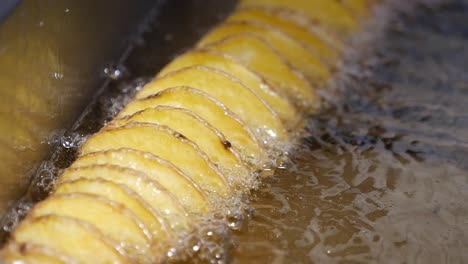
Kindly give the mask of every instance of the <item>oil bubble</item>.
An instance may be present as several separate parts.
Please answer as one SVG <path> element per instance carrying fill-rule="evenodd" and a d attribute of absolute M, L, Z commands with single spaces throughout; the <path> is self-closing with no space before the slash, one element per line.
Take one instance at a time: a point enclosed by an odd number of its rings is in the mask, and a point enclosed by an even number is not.
<path fill-rule="evenodd" d="M 127 70 L 125 66 L 121 65 L 110 64 L 103 69 L 105 76 L 114 81 L 122 79 L 127 73 Z"/>
<path fill-rule="evenodd" d="M 66 132 L 60 139 L 61 145 L 63 148 L 68 149 L 77 148 L 85 141 L 85 137 L 82 135 L 78 133 L 74 132 Z"/>

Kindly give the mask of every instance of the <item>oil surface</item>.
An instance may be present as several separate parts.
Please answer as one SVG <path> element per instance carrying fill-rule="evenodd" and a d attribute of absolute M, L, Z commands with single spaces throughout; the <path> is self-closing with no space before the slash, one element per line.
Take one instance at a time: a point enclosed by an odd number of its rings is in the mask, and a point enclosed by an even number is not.
<path fill-rule="evenodd" d="M 291 164 L 284 170 L 280 170 L 255 193 L 251 204 L 254 213 L 245 230 L 236 234 L 237 243 L 233 255 L 233 263 L 468 263 L 468 136 L 468 30 L 468 6 L 466 1 L 449 0 L 437 5 L 417 5 L 410 11 L 399 13 L 391 20 L 381 37 L 373 42 L 368 52 L 359 56 L 357 68 L 350 69 L 339 85 L 343 92 L 341 98 L 320 114 L 310 117 L 307 130 L 309 134 L 293 154 Z"/>

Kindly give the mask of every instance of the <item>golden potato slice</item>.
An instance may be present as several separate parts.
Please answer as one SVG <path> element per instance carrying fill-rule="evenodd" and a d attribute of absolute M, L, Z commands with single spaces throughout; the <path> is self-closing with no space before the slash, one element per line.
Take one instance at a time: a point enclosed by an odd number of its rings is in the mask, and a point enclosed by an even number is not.
<path fill-rule="evenodd" d="M 4 264 L 66 264 L 70 263 L 72 264 L 77 263 L 77 261 L 68 256 L 66 256 L 60 253 L 42 246 L 36 245 L 29 243 L 24 243 L 18 244 L 14 242 L 10 242 L 0 253 L 0 262 Z"/>
<path fill-rule="evenodd" d="M 166 75 L 167 73 L 191 66 L 200 65 L 204 65 L 224 71 L 238 78 L 247 86 L 253 90 L 276 112 L 283 122 L 289 127 L 295 126 L 300 118 L 300 114 L 296 110 L 292 103 L 285 97 L 280 94 L 276 87 L 268 83 L 257 74 L 251 71 L 235 59 L 218 52 L 206 50 L 193 50 L 178 57 L 162 69 L 158 76 Z"/>
<path fill-rule="evenodd" d="M 319 86 L 325 82 L 330 76 L 329 66 L 320 59 L 314 50 L 271 26 L 261 24 L 254 22 L 240 21 L 234 21 L 221 24 L 202 38 L 198 45 L 203 46 L 217 42 L 227 37 L 238 34 L 249 33 L 262 39 L 268 43 L 277 51 L 294 67 L 303 73 L 309 82 L 315 86 Z"/>
<path fill-rule="evenodd" d="M 338 2 L 346 9 L 347 9 L 350 14 L 354 17 L 360 19 L 366 18 L 369 14 L 371 8 L 372 8 L 376 1 L 374 0 L 340 0 L 336 2 Z"/>
<path fill-rule="evenodd" d="M 237 11 L 227 18 L 227 22 L 236 21 L 240 22 L 243 21 L 254 21 L 254 22 L 272 26 L 298 40 L 308 45 L 314 49 L 320 57 L 326 59 L 330 64 L 334 65 L 338 59 L 341 53 L 339 49 L 334 45 L 321 38 L 315 33 L 289 20 L 283 18 L 268 11 L 268 10 L 256 8 L 249 8 L 247 9 L 242 9 Z"/>
<path fill-rule="evenodd" d="M 294 9 L 282 8 L 269 8 L 265 6 L 259 6 L 255 7 L 242 8 L 241 10 L 257 9 L 266 12 L 279 18 L 284 21 L 295 24 L 315 34 L 323 40 L 329 45 L 340 51 L 342 53 L 346 47 L 345 41 L 347 40 L 346 34 L 339 33 L 331 30 L 321 23 L 314 19 L 306 15 L 302 12 Z"/>
<path fill-rule="evenodd" d="M 12 234 L 12 241 L 16 243 L 31 243 L 43 246 L 55 251 L 60 252 L 76 260 L 80 263 L 89 263 L 90 260 L 98 260 L 104 263 L 131 263 L 117 244 L 104 236 L 100 230 L 93 226 L 82 221 L 68 217 L 53 215 L 49 215 L 31 219 L 31 218 L 24 220 Z"/>
<path fill-rule="evenodd" d="M 17 263 L 24 264 L 57 264 L 78 263 L 71 260 L 65 261 L 67 260 L 62 260 L 54 256 L 47 255 L 39 252 L 24 253 L 22 254 L 18 252 L 10 252 L 4 256 L 0 256 L 0 260 L 2 264 L 19 264 Z"/>
<path fill-rule="evenodd" d="M 117 150 L 95 152 L 79 157 L 69 168 L 75 168 L 93 165 L 106 165 L 104 164 L 114 165 L 126 168 L 130 168 L 145 173 L 149 178 L 158 182 L 178 199 L 182 205 L 186 208 L 188 212 L 195 213 L 202 213 L 207 211 L 210 206 L 208 199 L 197 184 L 189 177 L 169 162 L 158 157 L 150 153 L 131 149 L 119 149 Z"/>
<path fill-rule="evenodd" d="M 87 194 L 63 194 L 50 196 L 49 198 L 38 204 L 30 211 L 29 217 L 36 218 L 48 215 L 56 215 L 69 217 L 86 222 L 96 227 L 106 236 L 122 245 L 126 253 L 131 258 L 137 260 L 144 260 L 150 251 L 153 238 L 149 231 L 134 214 L 123 206 L 119 204 L 99 196 Z"/>
<path fill-rule="evenodd" d="M 162 224 L 164 219 L 158 214 L 154 213 L 150 205 L 143 200 L 139 195 L 126 186 L 103 179 L 79 179 L 73 181 L 61 182 L 61 183 L 54 192 L 54 195 L 79 193 L 90 194 L 103 197 L 122 205 L 133 213 L 151 233 L 154 238 L 162 236 L 167 232 Z"/>
<path fill-rule="evenodd" d="M 252 90 L 242 84 L 240 80 L 222 71 L 200 65 L 179 70 L 158 78 L 147 84 L 135 97 L 139 99 L 155 94 L 168 88 L 186 85 L 205 92 L 209 94 L 218 100 L 245 122 L 260 138 L 270 142 L 272 144 L 275 142 L 285 142 L 288 138 L 286 130 L 274 111 Z"/>
<path fill-rule="evenodd" d="M 77 263 L 76 261 L 74 262 L 71 260 L 67 261 L 65 260 L 61 260 L 53 256 L 48 255 L 40 253 L 40 252 L 25 253 L 21 254 L 18 252 L 11 252 L 6 255 L 2 256 L 0 256 L 0 259 L 1 263 L 6 264 L 16 264 L 21 263 L 21 264 L 25 263 L 30 264 L 60 264 L 73 263 Z"/>
<path fill-rule="evenodd" d="M 167 127 L 148 123 L 131 123 L 124 127 L 103 131 L 92 136 L 83 144 L 80 150 L 81 155 L 93 152 L 124 148 L 130 148 L 148 152 L 160 157 L 172 163 L 190 177 L 208 194 L 226 197 L 230 192 L 230 187 L 223 176 L 216 167 L 198 147 L 192 142 L 180 134 Z"/>
<path fill-rule="evenodd" d="M 251 161 L 251 163 L 260 167 L 263 165 L 265 156 L 258 142 L 249 129 L 237 116 L 231 112 L 221 103 L 204 92 L 188 87 L 175 87 L 163 91 L 153 96 L 143 99 L 131 101 L 123 110 L 120 115 L 124 116 L 133 114 L 139 111 L 149 108 L 153 108 L 159 105 L 164 105 L 188 109 L 195 113 L 217 128 L 235 148 L 239 147 L 241 149 L 236 149 L 241 155 Z"/>
<path fill-rule="evenodd" d="M 247 179 L 251 172 L 243 163 L 238 153 L 232 147 L 231 143 L 225 139 L 222 134 L 203 119 L 189 110 L 167 106 L 159 106 L 155 108 L 149 108 L 126 117 L 114 120 L 107 125 L 105 129 L 121 127 L 131 122 L 150 123 L 166 126 L 180 133 L 196 144 L 221 171 L 226 177 L 230 179 L 229 182 L 235 182 L 241 179 Z"/>
<path fill-rule="evenodd" d="M 274 50 L 270 45 L 260 38 L 250 34 L 239 34 L 228 37 L 219 42 L 212 44 L 204 48 L 225 53 L 237 59 L 272 83 L 283 93 L 289 96 L 293 101 L 301 106 L 308 106 L 316 104 L 318 100 L 316 93 L 304 77 L 290 66 L 287 61 Z"/>
<path fill-rule="evenodd" d="M 185 230 L 190 229 L 191 225 L 186 212 L 179 202 L 157 182 L 152 180 L 143 173 L 132 169 L 128 169 L 113 165 L 94 165 L 90 166 L 66 169 L 60 177 L 60 182 L 73 181 L 81 178 L 94 180 L 95 179 L 103 179 L 126 186 L 137 194 L 147 203 L 153 208 L 155 215 L 160 215 L 166 220 L 164 224 L 167 227 L 163 229 L 168 232 L 168 236 L 173 235 L 172 230 Z M 165 236 L 162 233 L 160 237 Z"/>
<path fill-rule="evenodd" d="M 348 11 L 336 1 L 330 0 L 290 0 L 286 1 L 282 0 L 241 0 L 239 4 L 240 8 L 263 6 L 267 8 L 274 8 L 293 9 L 303 13 L 334 31 L 348 34 L 353 32 L 358 28 L 358 24 Z"/>

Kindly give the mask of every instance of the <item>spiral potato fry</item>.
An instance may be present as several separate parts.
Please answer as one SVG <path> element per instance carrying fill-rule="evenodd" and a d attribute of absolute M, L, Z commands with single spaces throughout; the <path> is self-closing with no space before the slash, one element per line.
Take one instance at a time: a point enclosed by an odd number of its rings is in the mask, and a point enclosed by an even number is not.
<path fill-rule="evenodd" d="M 166 261 L 167 251 L 174 241 L 192 232 L 201 216 L 210 213 L 231 197 L 256 187 L 256 180 L 262 170 L 275 168 L 273 162 L 296 138 L 304 115 L 316 111 L 319 101 L 317 91 L 332 76 L 334 67 L 344 52 L 343 47 L 350 35 L 355 34 L 364 18 L 369 14 L 373 0 L 289 0 L 241 0 L 237 9 L 226 21 L 202 38 L 195 49 L 181 55 L 163 69 L 154 80 L 146 85 L 115 119 L 86 141 L 80 149 L 78 158 L 60 177 L 54 192 L 45 200 L 34 207 L 23 222 L 17 227 L 1 254 L 1 260 L 6 263 L 114 263 L 156 263 Z"/>

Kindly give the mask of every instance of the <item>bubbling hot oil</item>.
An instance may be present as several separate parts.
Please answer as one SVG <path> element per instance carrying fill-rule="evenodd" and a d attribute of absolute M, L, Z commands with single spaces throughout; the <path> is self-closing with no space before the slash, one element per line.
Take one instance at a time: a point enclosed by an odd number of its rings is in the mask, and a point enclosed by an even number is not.
<path fill-rule="evenodd" d="M 468 78 L 465 71 L 468 58 L 468 38 L 466 27 L 468 20 L 468 5 L 467 1 L 449 0 L 429 5 L 417 4 L 409 11 L 396 15 L 378 38 L 369 43 L 374 47 L 351 62 L 353 66 L 336 84 L 344 94 L 318 115 L 311 116 L 308 122 L 306 135 L 291 156 L 291 163 L 284 169 L 277 170 L 275 176 L 264 181 L 261 188 L 254 192 L 251 204 L 253 215 L 244 232 L 234 234 L 236 245 L 231 263 L 468 263 L 468 203 L 468 118 L 466 110 L 468 99 Z"/>

